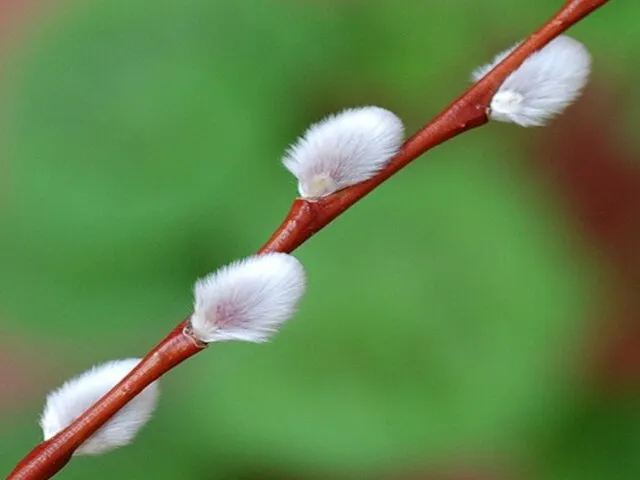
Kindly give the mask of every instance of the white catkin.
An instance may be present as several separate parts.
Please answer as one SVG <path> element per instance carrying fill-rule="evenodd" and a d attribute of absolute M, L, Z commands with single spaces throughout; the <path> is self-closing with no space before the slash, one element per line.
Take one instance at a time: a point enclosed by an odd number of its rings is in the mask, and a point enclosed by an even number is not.
<path fill-rule="evenodd" d="M 48 395 L 40 423 L 46 441 L 70 424 L 119 382 L 139 363 L 140 359 L 127 359 L 108 362 L 93 368 L 69 380 L 59 388 Z M 90 437 L 75 451 L 75 455 L 90 455 L 101 454 L 131 442 L 141 428 L 150 419 L 157 402 L 159 391 L 156 381 L 147 387 Z"/>
<path fill-rule="evenodd" d="M 398 150 L 404 138 L 404 127 L 402 122 L 394 113 L 379 107 L 370 106 L 358 108 L 348 109 L 330 116 L 311 126 L 288 150 L 282 164 L 298 179 L 298 189 L 302 198 L 317 199 L 370 178 L 383 168 Z"/>
<path fill-rule="evenodd" d="M 487 113 L 492 120 L 515 123 L 525 127 L 545 125 L 549 120 L 562 112 L 579 97 L 587 82 L 590 72 L 591 56 L 583 44 L 567 36 L 559 36 L 542 49 L 534 53 L 517 69 L 508 76 L 493 97 Z M 472 77 L 474 81 L 479 80 L 516 48 L 517 45 L 495 56 L 494 61 L 473 71 Z"/>
<path fill-rule="evenodd" d="M 304 270 L 299 261 L 292 256 L 282 253 L 273 253 L 250 257 L 228 265 L 196 282 L 194 289 L 195 304 L 193 314 L 190 321 L 193 332 L 202 341 L 207 343 L 217 341 L 237 340 L 253 342 L 264 342 L 277 331 L 281 324 L 294 314 L 298 302 L 305 291 L 306 279 Z"/>

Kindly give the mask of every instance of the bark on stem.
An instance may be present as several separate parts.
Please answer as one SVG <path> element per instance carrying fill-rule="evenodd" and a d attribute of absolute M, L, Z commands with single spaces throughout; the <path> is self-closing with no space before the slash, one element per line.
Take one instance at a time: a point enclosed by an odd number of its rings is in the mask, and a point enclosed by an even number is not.
<path fill-rule="evenodd" d="M 182 322 L 164 339 L 118 384 L 70 425 L 50 439 L 38 445 L 20 462 L 9 476 L 7 480 L 48 479 L 54 475 L 67 464 L 76 449 L 125 405 L 149 385 L 175 366 L 205 348 L 206 344 L 201 343 L 190 334 L 188 319 Z"/>
<path fill-rule="evenodd" d="M 468 89 L 433 120 L 405 142 L 397 154 L 382 171 L 369 180 L 335 193 L 316 202 L 300 199 L 295 200 L 289 213 L 281 225 L 258 253 L 279 252 L 290 253 L 345 211 L 389 178 L 428 150 L 466 131 L 484 124 L 488 121 L 486 110 L 492 97 L 507 76 L 521 65 L 524 60 L 609 0 L 568 0 L 558 12 L 485 76 Z M 79 446 L 140 392 L 154 381 L 180 363 L 203 349 L 205 345 L 194 339 L 188 332 L 188 319 L 179 324 L 170 334 L 151 351 L 131 373 L 69 426 L 54 437 L 36 447 L 20 462 L 9 476 L 7 480 L 41 480 L 48 479 L 64 467 Z"/>

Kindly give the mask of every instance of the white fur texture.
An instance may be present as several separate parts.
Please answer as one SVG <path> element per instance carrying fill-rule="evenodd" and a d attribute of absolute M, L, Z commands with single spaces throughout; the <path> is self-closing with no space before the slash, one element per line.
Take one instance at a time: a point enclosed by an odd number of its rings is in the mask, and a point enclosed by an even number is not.
<path fill-rule="evenodd" d="M 139 363 L 140 359 L 127 359 L 110 362 L 97 366 L 66 382 L 59 388 L 48 395 L 40 423 L 46 441 L 71 423 L 119 382 Z M 137 433 L 150 418 L 156 405 L 159 392 L 156 381 L 146 388 L 90 437 L 75 451 L 74 455 L 90 455 L 101 454 L 131 442 Z"/>
<path fill-rule="evenodd" d="M 283 164 L 298 180 L 298 191 L 303 198 L 317 199 L 349 186 L 369 179 L 383 167 L 398 150 L 404 138 L 404 127 L 402 122 L 394 113 L 379 107 L 369 106 L 360 108 L 348 109 L 334 115 L 329 116 L 317 123 L 313 124 L 297 142 L 289 148 L 283 160 Z"/>
<path fill-rule="evenodd" d="M 587 82 L 590 71 L 591 59 L 589 52 L 581 43 L 567 36 L 559 36 L 538 52 L 533 53 L 519 68 L 509 75 L 493 97 L 488 114 L 490 118 L 498 121 L 515 123 L 524 127 L 544 125 L 549 119 L 559 114 L 578 98 Z M 474 81 L 479 80 L 516 48 L 516 46 L 498 54 L 491 63 L 475 69 L 472 75 Z"/>
<path fill-rule="evenodd" d="M 194 290 L 195 302 L 194 313 L 191 319 L 191 326 L 196 336 L 202 341 L 207 343 L 217 341 L 237 340 L 253 342 L 264 342 L 277 330 L 280 325 L 294 314 L 298 302 L 305 290 L 306 279 L 304 270 L 299 261 L 292 256 L 280 252 L 250 257 L 228 265 L 196 282 Z"/>

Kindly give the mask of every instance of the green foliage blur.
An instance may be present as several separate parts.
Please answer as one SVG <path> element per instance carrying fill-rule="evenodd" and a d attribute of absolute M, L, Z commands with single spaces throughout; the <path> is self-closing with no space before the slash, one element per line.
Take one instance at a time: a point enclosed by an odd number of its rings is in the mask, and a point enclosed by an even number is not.
<path fill-rule="evenodd" d="M 284 217 L 296 193 L 295 181 L 278 162 L 284 150 L 312 121 L 345 107 L 374 103 L 397 112 L 413 133 L 467 87 L 470 70 L 533 30 L 563 3 L 559 0 L 516 2 L 511 0 L 395 1 L 193 0 L 186 2 L 111 0 L 53 7 L 37 15 L 9 55 L 1 89 L 3 141 L 0 163 L 0 342 L 3 378 L 0 408 L 0 472 L 7 472 L 40 438 L 37 420 L 46 392 L 92 365 L 112 359 L 141 356 L 190 311 L 193 280 L 260 247 Z M 605 480 L 640 478 L 640 401 L 629 393 L 612 398 L 589 385 L 584 346 L 606 292 L 604 269 L 570 213 L 532 169 L 533 145 L 550 133 L 492 124 L 432 150 L 295 252 L 308 270 L 309 288 L 298 315 L 267 345 L 219 344 L 184 364 L 162 380 L 162 398 L 155 417 L 131 446 L 97 458 L 75 458 L 57 479 L 399 478 L 400 473 L 484 469 L 516 473 L 514 478 Z M 617 88 L 608 78 L 638 79 L 638 68 L 626 60 L 640 55 L 639 6 L 632 2 L 613 2 L 571 31 L 593 51 L 597 82 Z M 638 125 L 640 98 L 636 93 L 625 107 L 621 137 Z"/>

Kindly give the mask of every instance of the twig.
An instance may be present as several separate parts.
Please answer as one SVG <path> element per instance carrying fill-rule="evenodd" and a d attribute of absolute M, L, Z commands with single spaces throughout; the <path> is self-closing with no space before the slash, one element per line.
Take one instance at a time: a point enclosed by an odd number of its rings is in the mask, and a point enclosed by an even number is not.
<path fill-rule="evenodd" d="M 459 134 L 487 123 L 487 107 L 493 95 L 509 74 L 519 67 L 525 59 L 609 0 L 568 0 L 560 10 L 483 78 L 474 84 L 432 121 L 405 142 L 400 150 L 384 169 L 369 180 L 352 186 L 316 201 L 296 199 L 285 220 L 258 253 L 277 252 L 290 253 L 371 191 L 426 151 Z M 204 349 L 206 345 L 197 340 L 190 332 L 189 317 L 182 322 L 144 358 L 132 372 L 69 426 L 50 439 L 37 446 L 20 462 L 9 476 L 7 480 L 43 480 L 55 475 L 70 459 L 76 449 L 125 405 L 150 384 L 183 361 Z"/>

